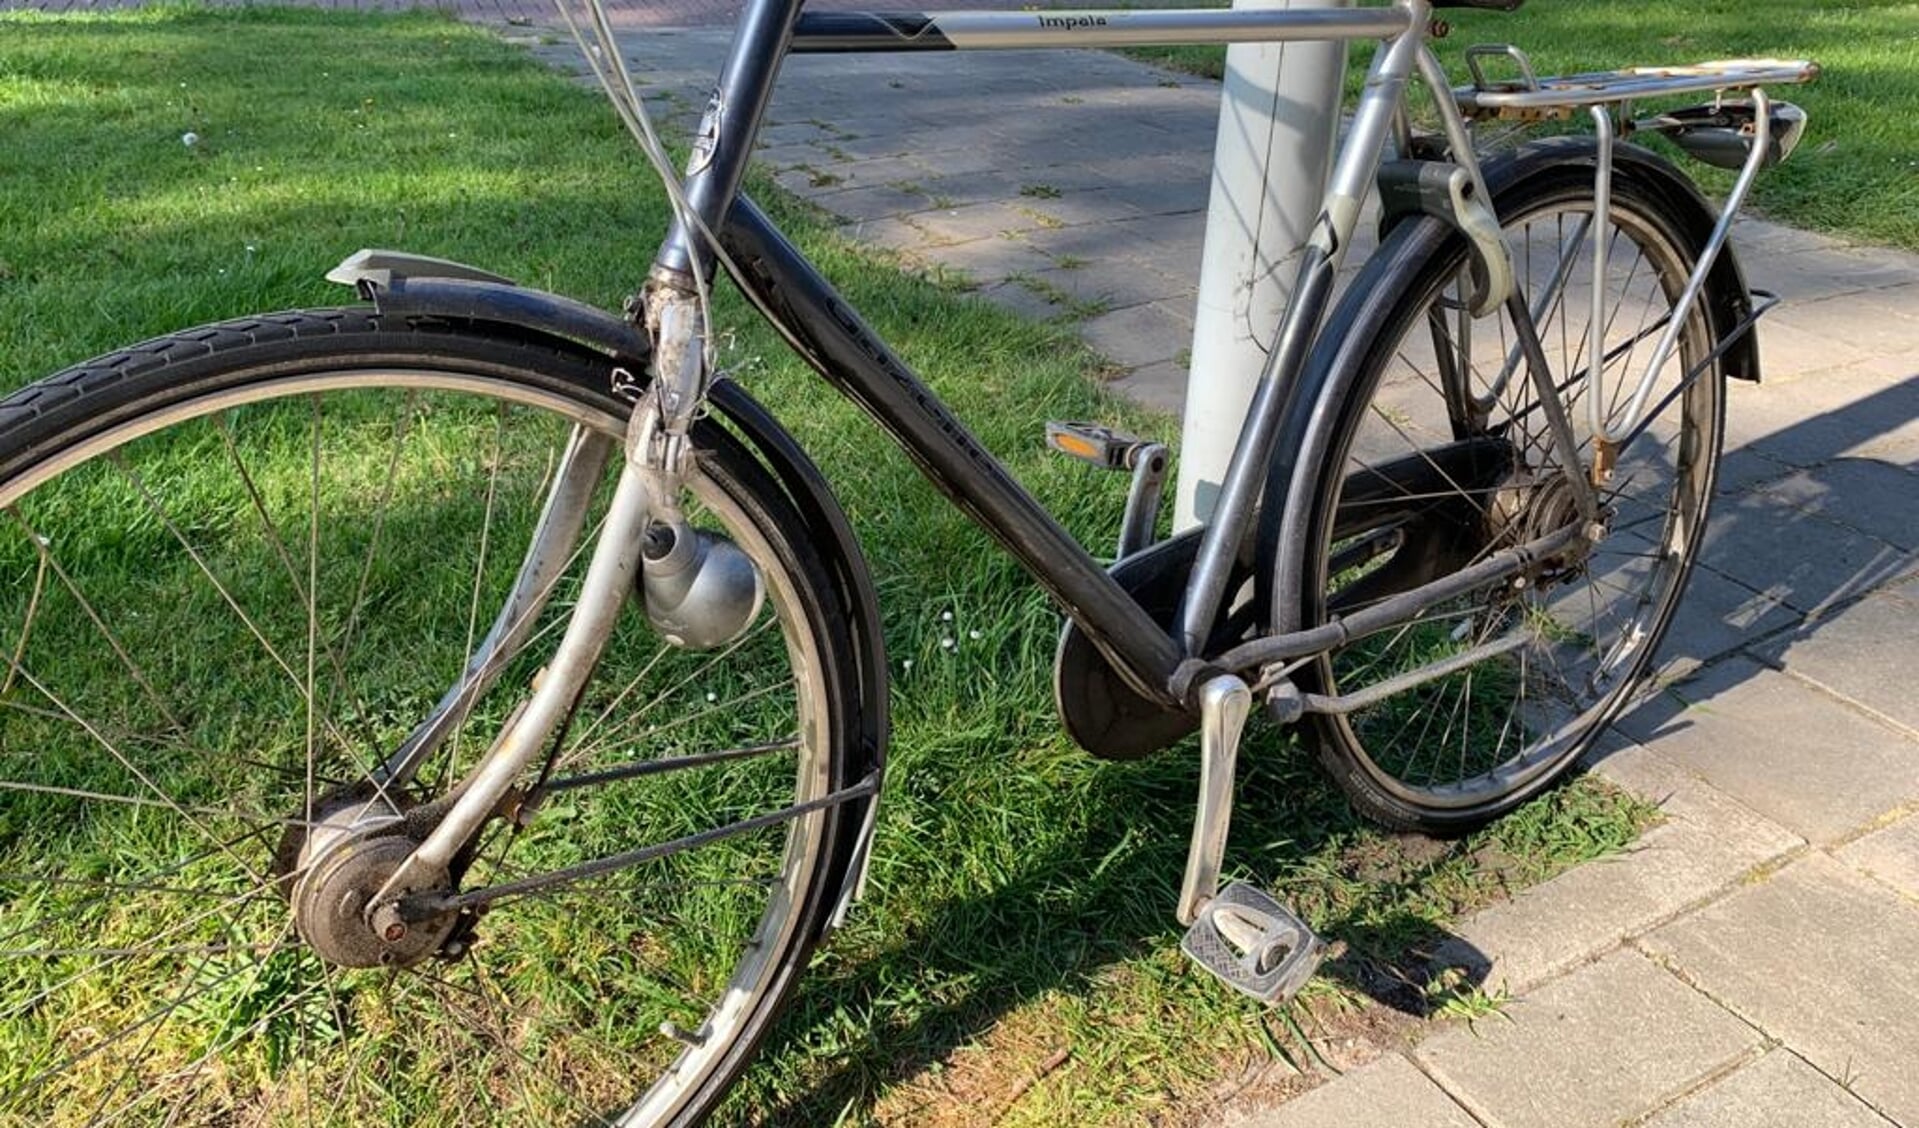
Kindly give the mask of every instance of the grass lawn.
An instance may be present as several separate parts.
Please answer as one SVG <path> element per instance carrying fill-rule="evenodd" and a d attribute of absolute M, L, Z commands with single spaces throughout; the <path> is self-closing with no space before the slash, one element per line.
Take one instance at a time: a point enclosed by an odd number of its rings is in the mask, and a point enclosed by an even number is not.
<path fill-rule="evenodd" d="M 1014 567 L 919 481 L 872 427 L 817 394 L 806 373 L 729 297 L 722 312 L 744 380 L 791 422 L 840 488 L 878 575 L 895 678 L 895 743 L 869 898 L 829 945 L 738 1095 L 739 1109 L 785 1123 L 1133 1123 L 1187 1100 L 1246 1058 L 1309 1057 L 1308 1042 L 1347 1028 L 1377 994 L 1411 1008 L 1448 1009 L 1445 990 L 1405 976 L 1415 954 L 1461 912 L 1633 840 L 1651 812 L 1590 780 L 1549 794 L 1487 833 L 1448 846 L 1402 840 L 1362 825 L 1288 736 L 1257 729 L 1245 754 L 1229 865 L 1278 889 L 1346 952 L 1291 1010 L 1272 1013 L 1230 995 L 1184 962 L 1172 913 L 1198 774 L 1190 750 L 1135 764 L 1104 764 L 1074 750 L 1054 722 L 1048 682 L 1057 618 Z M 483 32 L 433 16 L 167 8 L 110 17 L 0 17 L 0 119 L 7 123 L 0 198 L 0 390 L 141 337 L 246 311 L 342 301 L 320 275 L 348 252 L 373 244 L 450 257 L 614 308 L 648 263 L 664 212 L 634 153 L 597 97 L 543 70 Z M 1173 426 L 1104 397 L 1087 377 L 1095 361 L 1055 329 L 1026 323 L 841 243 L 799 206 L 772 200 L 792 232 L 1000 456 L 1089 542 L 1108 543 L 1117 528 L 1125 483 L 1041 454 L 1041 420 L 1089 417 L 1169 435 Z M 0 816 L 0 861 L 32 850 Z M 24 910 L 0 878 L 0 917 Z M 9 1016 L 0 1010 L 0 1062 L 8 1058 Z M 402 1100 L 389 1111 L 395 1123 L 419 1118 Z M 247 692 L 209 680 L 207 695 Z M 599 1000 L 617 1022 L 620 999 Z"/>
<path fill-rule="evenodd" d="M 1822 63 L 1825 75 L 1813 85 L 1771 92 L 1803 106 L 1811 119 L 1806 137 L 1790 162 L 1761 176 L 1749 207 L 1777 221 L 1884 244 L 1919 250 L 1919 137 L 1910 124 L 1919 113 L 1919 5 L 1905 0 L 1865 0 L 1844 4 L 1809 4 L 1799 0 L 1532 0 L 1514 14 L 1458 10 L 1443 13 L 1454 33 L 1437 47 L 1454 81 L 1465 81 L 1464 49 L 1472 44 L 1512 42 L 1527 51 L 1541 75 L 1641 64 L 1670 64 L 1740 56 L 1810 58 Z M 1217 79 L 1223 71 L 1224 48 L 1141 48 L 1136 56 Z M 1708 185 L 1722 192 L 1731 187 L 1731 175 L 1689 164 Z M 1354 67 L 1363 67 L 1372 52 L 1354 50 Z"/>

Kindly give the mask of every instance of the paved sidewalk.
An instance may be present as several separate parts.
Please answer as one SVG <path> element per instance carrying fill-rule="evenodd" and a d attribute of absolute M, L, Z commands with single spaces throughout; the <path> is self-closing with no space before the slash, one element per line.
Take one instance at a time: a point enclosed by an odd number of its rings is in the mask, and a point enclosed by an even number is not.
<path fill-rule="evenodd" d="M 1662 804 L 1667 818 L 1627 856 L 1576 869 L 1461 924 L 1455 954 L 1514 1001 L 1475 1029 L 1438 1023 L 1413 1047 L 1379 1046 L 1376 1060 L 1274 1110 L 1253 1090 L 1215 1113 L 1216 1125 L 1310 1128 L 1352 1125 L 1860 1125 L 1919 1127 L 1919 692 L 1919 291 L 1919 258 L 1750 221 L 1736 235 L 1751 278 L 1789 300 L 1763 323 L 1766 383 L 1732 385 L 1723 486 L 1699 571 L 1663 658 L 1672 685 L 1627 716 L 1594 759 L 1598 773 Z M 1148 404 L 1177 409 L 1184 372 L 1219 87 L 1098 53 L 794 58 L 761 153 L 785 186 L 842 218 L 846 235 L 971 274 L 987 297 L 1032 316 L 1064 319 L 1126 371 L 1115 385 Z M 698 30 L 633 35 L 627 43 L 658 105 L 685 116 L 702 102 L 724 34 Z M 537 47 L 565 66 L 565 48 Z"/>

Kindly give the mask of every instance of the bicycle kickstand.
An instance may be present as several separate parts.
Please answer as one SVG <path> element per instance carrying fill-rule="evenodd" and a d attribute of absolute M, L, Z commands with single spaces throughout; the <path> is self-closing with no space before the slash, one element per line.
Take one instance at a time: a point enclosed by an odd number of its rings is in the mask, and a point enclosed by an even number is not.
<path fill-rule="evenodd" d="M 1180 947 L 1190 958 L 1232 988 L 1270 1004 L 1286 1003 L 1311 979 L 1323 957 L 1325 945 L 1297 915 L 1256 885 L 1236 881 L 1219 890 L 1219 876 L 1233 803 L 1237 749 L 1251 708 L 1251 693 L 1244 680 L 1223 674 L 1201 687 L 1201 791 L 1177 913 L 1181 923 L 1190 925 Z"/>

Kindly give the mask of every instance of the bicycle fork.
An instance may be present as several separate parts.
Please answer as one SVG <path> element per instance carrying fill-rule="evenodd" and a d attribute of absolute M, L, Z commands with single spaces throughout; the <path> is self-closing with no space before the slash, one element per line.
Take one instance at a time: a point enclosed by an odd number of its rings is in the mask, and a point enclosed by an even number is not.
<path fill-rule="evenodd" d="M 700 309 L 691 296 L 674 294 L 657 303 L 660 349 L 657 375 L 628 425 L 619 477 L 588 565 L 579 598 L 551 660 L 533 677 L 532 695 L 515 710 L 481 762 L 438 804 L 438 820 L 368 901 L 365 917 L 375 936 L 389 944 L 403 943 L 410 929 L 433 921 L 436 932 L 452 914 L 509 894 L 504 887 L 456 896 L 452 891 L 458 870 L 485 822 L 512 806 L 515 785 L 538 755 L 563 733 L 632 592 L 644 591 L 649 619 L 664 639 L 676 647 L 707 649 L 734 639 L 761 611 L 765 590 L 754 564 L 728 539 L 689 527 L 679 507 L 690 450 L 687 435 L 705 388 Z M 487 650 L 381 773 L 382 786 L 402 781 L 457 723 L 528 632 L 584 523 L 585 509 L 614 441 L 577 432 L 558 473 L 534 547 L 492 633 L 504 650 Z M 644 859 L 621 857 L 543 876 L 542 884 L 557 884 Z"/>

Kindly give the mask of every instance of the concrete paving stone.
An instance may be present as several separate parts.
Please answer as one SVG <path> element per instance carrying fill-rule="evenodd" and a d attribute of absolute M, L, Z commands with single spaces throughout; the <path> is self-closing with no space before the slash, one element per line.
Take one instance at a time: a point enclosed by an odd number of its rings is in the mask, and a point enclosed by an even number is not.
<path fill-rule="evenodd" d="M 1756 592 L 1703 564 L 1695 568 L 1656 660 L 1654 677 L 1663 682 L 1689 675 L 1694 669 L 1742 645 L 1764 638 L 1796 622 L 1799 617 L 1777 593 Z"/>
<path fill-rule="evenodd" d="M 1071 269 L 1055 269 L 1039 272 L 1032 276 L 1032 282 L 1042 289 L 1059 293 L 1069 302 L 1098 307 L 1099 313 L 1157 301 L 1191 301 L 1190 294 L 1164 276 L 1135 265 L 1108 263 L 1088 263 Z"/>
<path fill-rule="evenodd" d="M 1138 366 L 1106 382 L 1108 389 L 1134 402 L 1176 417 L 1183 411 L 1188 372 L 1187 365 L 1171 360 Z"/>
<path fill-rule="evenodd" d="M 1006 203 L 1018 198 L 1018 180 L 1006 170 L 985 170 L 947 175 L 931 173 L 916 159 L 911 163 L 921 170 L 911 181 L 930 199 L 943 201 L 941 206 L 950 207 L 984 203 Z"/>
<path fill-rule="evenodd" d="M 1454 927 L 1454 935 L 1434 952 L 1435 967 L 1461 967 L 1483 983 L 1517 994 L 1582 963 L 1712 897 L 1755 868 L 1804 846 L 1803 840 L 1648 749 L 1610 733 L 1590 756 L 1599 775 L 1659 805 L 1663 820 L 1622 855 L 1580 866 L 1471 916 Z"/>
<path fill-rule="evenodd" d="M 1884 291 L 1919 282 L 1919 256 L 1886 248 L 1850 245 L 1834 237 L 1777 225 L 1742 221 L 1734 228 L 1734 244 L 1751 286 L 1774 291 L 1791 302 L 1846 292 Z"/>
<path fill-rule="evenodd" d="M 1911 315 L 1915 307 L 1909 302 L 1878 300 L 1886 291 L 1864 291 L 1816 300 L 1787 302 L 1762 320 L 1762 357 L 1769 365 L 1773 355 L 1772 333 L 1785 326 L 1812 338 L 1836 339 L 1846 350 L 1856 350 L 1865 356 L 1911 356 L 1919 342 L 1919 320 Z M 1816 367 L 1827 367 L 1842 360 L 1836 355 Z"/>
<path fill-rule="evenodd" d="M 1875 358 L 1862 363 L 1857 367 L 1865 374 L 1896 384 L 1919 378 L 1919 349 L 1904 355 Z"/>
<path fill-rule="evenodd" d="M 1103 109 L 1090 112 L 1086 106 L 1035 105 L 1023 115 L 999 120 L 995 131 L 1007 149 L 1017 146 L 1026 151 L 1049 152 L 1055 162 L 1117 160 L 1133 162 L 1157 161 L 1168 145 L 1164 137 L 1144 127 L 1139 120 Z"/>
<path fill-rule="evenodd" d="M 1348 1128 L 1362 1123 L 1370 1128 L 1478 1128 L 1478 1123 L 1406 1058 L 1397 1054 L 1388 1054 L 1307 1092 L 1270 1111 L 1214 1126 L 1218 1128 Z"/>
<path fill-rule="evenodd" d="M 1919 460 L 1919 376 L 1889 378 L 1873 360 L 1806 374 L 1800 377 L 1775 379 L 1770 368 L 1765 383 L 1744 393 L 1736 392 L 1729 406 L 1727 437 L 1729 444 L 1748 445 L 1779 460 L 1806 467 L 1840 456 L 1877 457 L 1903 465 Z"/>
<path fill-rule="evenodd" d="M 1189 280 L 1190 291 L 1195 293 L 1200 268 L 1202 248 L 1197 232 L 1191 242 L 1173 246 L 1157 246 L 1144 249 L 1133 258 L 1158 273 L 1183 280 Z M 1183 220 L 1189 217 L 1162 217 L 1169 221 Z M 1192 313 L 1192 303 L 1188 301 L 1187 312 Z"/>
<path fill-rule="evenodd" d="M 1834 852 L 1838 859 L 1885 884 L 1914 901 L 1919 901 L 1919 815 L 1909 814 L 1890 824 L 1858 839 Z"/>
<path fill-rule="evenodd" d="M 1035 321 L 1046 321 L 1063 316 L 1068 310 L 1063 304 L 1033 290 L 1016 279 L 1004 279 L 985 286 L 978 292 L 979 296 L 999 307 Z"/>
<path fill-rule="evenodd" d="M 927 209 L 915 215 L 915 224 L 928 232 L 936 243 L 964 243 L 979 239 L 1003 238 L 1008 235 L 1044 230 L 1044 225 L 1032 216 L 1023 213 L 1010 202 L 989 202 L 956 207 Z"/>
<path fill-rule="evenodd" d="M 1910 739 L 1791 676 L 1737 656 L 1707 669 L 1698 678 L 1666 691 L 1619 720 L 1619 731 L 1815 845 L 1836 841 L 1919 796 L 1919 750 Z"/>
<path fill-rule="evenodd" d="M 1156 256 L 1166 253 L 1163 248 L 1141 241 L 1114 237 L 1113 223 L 1052 229 L 1042 229 L 1025 233 L 1025 241 L 1037 250 L 1055 260 L 1062 259 L 1087 263 L 1102 261 L 1117 269 L 1132 263 L 1148 263 Z"/>
<path fill-rule="evenodd" d="M 1172 312 L 1161 303 L 1153 303 L 1114 311 L 1083 321 L 1080 334 L 1092 348 L 1123 367 L 1134 368 L 1160 361 L 1169 361 L 1191 347 L 1193 327 L 1191 319 Z"/>
<path fill-rule="evenodd" d="M 776 172 L 805 167 L 824 165 L 830 166 L 833 162 L 810 143 L 771 146 L 758 150 L 754 155 L 755 162 L 764 168 Z"/>
<path fill-rule="evenodd" d="M 1789 1050 L 1776 1048 L 1763 1057 L 1673 1105 L 1646 1122 L 1644 1128 L 1892 1128 L 1896 1126 Z"/>
<path fill-rule="evenodd" d="M 1061 189 L 1042 176 L 1035 176 L 1022 183 L 1013 193 L 1022 205 L 1056 220 L 1063 226 L 1077 226 L 1102 223 L 1137 217 L 1140 213 L 1110 189 Z"/>
<path fill-rule="evenodd" d="M 1139 213 L 1150 215 L 1171 215 L 1205 211 L 1208 206 L 1210 195 L 1210 183 L 1202 178 L 1188 178 L 1174 181 L 1154 181 L 1117 185 L 1108 190 L 1112 197 L 1125 202 Z"/>
<path fill-rule="evenodd" d="M 1760 348 L 1764 374 L 1774 377 L 1791 376 L 1859 362 L 1875 355 L 1872 351 L 1849 343 L 1832 335 L 1827 328 L 1816 324 L 1806 325 L 1789 314 L 1790 307 L 1783 307 L 1759 322 Z"/>
<path fill-rule="evenodd" d="M 1763 486 L 1764 491 L 1795 506 L 1903 548 L 1919 547 L 1919 466 L 1904 467 L 1877 459 L 1837 458 L 1816 467 L 1798 470 Z"/>
<path fill-rule="evenodd" d="M 1919 255 L 1890 248 L 1865 245 L 1841 245 L 1832 251 L 1835 273 L 1865 282 L 1872 289 L 1887 289 L 1895 286 L 1919 283 Z"/>
<path fill-rule="evenodd" d="M 1767 316 L 1762 325 L 1770 323 L 1771 319 L 1797 303 L 1815 302 L 1841 295 L 1861 293 L 1870 288 L 1870 281 L 1834 269 L 1833 249 L 1828 246 L 1773 253 L 1747 246 L 1735 233 L 1735 246 L 1750 285 L 1779 295 L 1787 304 Z"/>
<path fill-rule="evenodd" d="M 1034 247 L 1022 237 L 982 239 L 966 243 L 922 250 L 921 257 L 936 258 L 943 265 L 960 271 L 982 283 L 1001 281 L 1017 274 L 1038 272 L 1055 268 L 1056 260 Z M 917 222 L 917 216 L 907 217 L 909 222 Z"/>
<path fill-rule="evenodd" d="M 1067 255 L 1086 260 L 1136 260 L 1149 263 L 1178 262 L 1189 257 L 1196 272 L 1202 229 L 1200 225 L 1183 223 L 1184 217 L 1138 216 L 1094 225 L 1032 231 L 1028 237 L 1034 245 L 1054 256 Z M 1163 272 L 1172 273 L 1174 268 L 1159 267 Z"/>
<path fill-rule="evenodd" d="M 927 198 L 886 185 L 865 186 L 808 196 L 812 201 L 843 220 L 852 221 L 869 220 L 909 214 L 925 210 L 928 206 Z"/>
<path fill-rule="evenodd" d="M 960 176 L 1001 171 L 1008 165 L 1008 155 L 988 150 L 948 149 L 918 149 L 907 158 L 926 171 L 929 176 Z"/>
<path fill-rule="evenodd" d="M 1791 305 L 1785 312 L 1804 318 L 1798 324 L 1843 336 L 1848 344 L 1880 356 L 1901 358 L 1910 361 L 1919 350 L 1919 284 L 1908 284 L 1850 294 L 1821 301 Z"/>
<path fill-rule="evenodd" d="M 927 233 L 903 217 L 888 217 L 842 224 L 838 229 L 846 238 L 874 247 L 895 251 L 915 259 L 925 258 L 931 242 Z"/>
<path fill-rule="evenodd" d="M 815 145 L 825 156 L 835 162 L 862 162 L 884 160 L 904 160 L 914 152 L 917 146 L 913 137 L 890 134 L 868 137 L 850 129 L 848 133 L 823 138 Z"/>
<path fill-rule="evenodd" d="M 1919 1071 L 1913 1070 L 1913 1047 L 1919 1045 L 1919 943 L 1919 909 L 1821 853 L 1814 853 L 1761 882 L 1653 933 L 1639 944 L 1702 990 L 1796 1052 L 1828 1077 L 1844 1078 L 1850 1091 L 1897 1123 L 1919 1124 Z"/>
<path fill-rule="evenodd" d="M 1797 676 L 1861 706 L 1908 730 L 1908 735 L 1919 732 L 1919 616 L 1919 601 L 1894 589 L 1879 592 L 1752 648 L 1755 654 Z M 1909 753 L 1919 759 L 1919 743 L 1914 743 Z"/>
<path fill-rule="evenodd" d="M 803 165 L 778 172 L 774 177 L 775 182 L 786 191 L 832 210 L 826 203 L 835 196 L 849 190 L 844 178 L 835 171 L 832 166 Z M 877 210 L 873 218 L 888 214 L 897 214 L 897 210 Z M 844 218 L 867 218 L 846 213 L 839 213 Z M 857 198 L 848 208 L 857 208 Z"/>
<path fill-rule="evenodd" d="M 1717 496 L 1725 496 L 1744 492 L 1753 487 L 1775 480 L 1792 472 L 1796 467 L 1761 454 L 1747 445 L 1727 448 L 1718 467 L 1716 487 Z"/>
<path fill-rule="evenodd" d="M 1754 1050 L 1762 1041 L 1759 1033 L 1635 952 L 1621 950 L 1506 1006 L 1503 1018 L 1482 1019 L 1471 1028 L 1454 1027 L 1419 1044 L 1413 1054 L 1435 1080 L 1480 1120 L 1507 1128 L 1573 1128 L 1613 1124 L 1654 1109 Z"/>
<path fill-rule="evenodd" d="M 1800 612 L 1816 614 L 1902 578 L 1919 566 L 1919 554 L 1799 509 L 1777 497 L 1757 490 L 1718 499 L 1701 547 L 1701 562 L 1754 590 L 1777 599 Z"/>
<path fill-rule="evenodd" d="M 916 164 L 905 158 L 880 158 L 875 160 L 838 163 L 831 170 L 845 177 L 848 184 L 860 187 L 888 186 L 904 191 L 918 191 L 923 188 L 923 174 Z"/>
<path fill-rule="evenodd" d="M 807 121 L 784 121 L 762 126 L 757 141 L 758 146 L 765 148 L 792 145 L 811 145 L 823 140 L 830 140 L 836 135 L 822 123 Z"/>
<path fill-rule="evenodd" d="M 1845 244 L 1832 236 L 1771 222 L 1746 213 L 1736 221 L 1731 238 L 1741 256 L 1749 255 L 1760 261 L 1769 262 L 1782 255 L 1806 251 L 1827 252 L 1839 249 Z"/>

